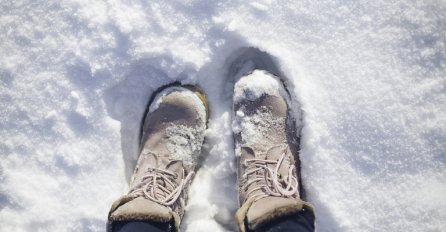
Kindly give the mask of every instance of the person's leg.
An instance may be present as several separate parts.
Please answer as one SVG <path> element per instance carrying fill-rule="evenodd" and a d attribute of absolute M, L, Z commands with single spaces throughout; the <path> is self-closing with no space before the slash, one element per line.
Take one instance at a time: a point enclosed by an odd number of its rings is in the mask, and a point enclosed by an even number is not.
<path fill-rule="evenodd" d="M 311 232 L 315 231 L 314 222 L 315 218 L 313 213 L 308 211 L 302 211 L 297 214 L 284 217 L 278 219 L 274 221 L 268 223 L 255 231 L 256 232 Z"/>
<path fill-rule="evenodd" d="M 194 87 L 188 86 L 169 86 L 156 93 L 147 108 L 141 131 L 141 137 L 140 154 L 131 180 L 129 193 L 123 196 L 114 202 L 109 213 L 107 231 L 141 231 L 145 228 L 151 228 L 150 231 L 164 230 L 166 225 L 173 231 L 177 231 L 185 211 L 185 205 L 187 201 L 187 193 L 197 167 L 202 144 L 203 144 L 208 115 L 207 102 L 205 96 Z"/>
<path fill-rule="evenodd" d="M 298 160 L 299 135 L 300 129 L 296 128 L 296 120 L 291 112 L 288 92 L 279 78 L 265 71 L 255 70 L 243 76 L 235 82 L 233 103 L 234 115 L 233 129 L 235 138 L 236 154 L 238 159 L 239 199 L 241 207 L 235 215 L 241 231 L 314 231 L 314 216 L 312 206 L 300 198 L 296 164 Z M 308 213 L 312 217 L 306 217 Z"/>
<path fill-rule="evenodd" d="M 135 232 L 139 231 L 143 232 L 170 232 L 170 227 L 168 223 L 154 223 L 142 221 L 125 221 L 121 222 L 116 222 L 114 226 L 113 232 Z"/>

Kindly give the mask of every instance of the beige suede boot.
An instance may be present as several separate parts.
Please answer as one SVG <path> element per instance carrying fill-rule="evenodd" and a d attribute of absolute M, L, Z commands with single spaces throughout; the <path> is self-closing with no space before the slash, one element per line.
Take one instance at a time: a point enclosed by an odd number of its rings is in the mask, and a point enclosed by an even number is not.
<path fill-rule="evenodd" d="M 204 138 L 208 115 L 205 95 L 192 86 L 170 86 L 157 93 L 148 107 L 147 113 L 143 123 L 141 138 L 141 150 L 134 173 L 131 180 L 129 193 L 115 201 L 109 213 L 109 229 L 112 230 L 113 222 L 124 221 L 145 221 L 159 223 L 170 223 L 172 231 L 178 231 L 181 220 L 183 216 L 189 187 L 194 175 Z"/>
<path fill-rule="evenodd" d="M 292 140 L 297 136 L 290 124 L 291 120 L 288 106 L 289 96 L 280 80 L 266 71 L 254 70 L 253 72 L 245 75 L 236 81 L 234 89 L 234 113 L 233 130 L 235 135 L 236 153 L 239 165 L 238 171 L 239 187 L 239 201 L 241 206 L 235 215 L 241 232 L 255 230 L 270 222 L 279 218 L 292 215 L 304 210 L 313 211 L 311 205 L 301 200 L 299 194 L 299 183 L 296 173 L 297 146 Z"/>

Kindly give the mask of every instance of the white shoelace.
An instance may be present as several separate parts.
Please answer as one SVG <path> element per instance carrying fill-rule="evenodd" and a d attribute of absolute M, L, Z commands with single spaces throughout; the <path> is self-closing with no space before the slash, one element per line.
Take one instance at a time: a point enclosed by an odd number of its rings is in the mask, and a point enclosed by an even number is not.
<path fill-rule="evenodd" d="M 298 190 L 298 182 L 297 178 L 293 176 L 294 164 L 289 166 L 287 178 L 281 178 L 280 176 L 279 169 L 283 161 L 287 154 L 287 147 L 279 159 L 280 160 L 254 159 L 246 159 L 243 164 L 248 168 L 243 176 L 243 188 L 246 192 L 252 184 L 257 183 L 258 186 L 249 190 L 246 194 L 245 202 L 249 199 L 254 198 L 254 201 L 270 196 L 287 197 L 295 195 Z M 268 167 L 269 165 L 273 167 Z"/>
<path fill-rule="evenodd" d="M 192 170 L 185 178 L 183 169 L 183 177 L 178 185 L 175 180 L 176 176 L 175 174 L 169 171 L 157 168 L 149 168 L 146 175 L 141 178 L 140 183 L 130 190 L 130 194 L 131 194 L 137 197 L 142 196 L 149 200 L 150 200 L 165 206 L 170 206 L 176 202 L 187 185 L 191 180 L 194 174 Z"/>

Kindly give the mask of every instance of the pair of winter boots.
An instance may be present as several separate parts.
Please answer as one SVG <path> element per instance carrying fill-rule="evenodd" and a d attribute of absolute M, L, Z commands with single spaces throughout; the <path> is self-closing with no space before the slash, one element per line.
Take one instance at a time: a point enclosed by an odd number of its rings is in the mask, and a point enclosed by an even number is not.
<path fill-rule="evenodd" d="M 289 96 L 280 80 L 275 76 L 265 71 L 255 70 L 237 79 L 234 87 L 233 104 L 234 115 L 233 126 L 238 164 L 239 201 L 241 206 L 235 215 L 240 231 L 253 231 L 274 220 L 308 210 L 312 212 L 312 207 L 300 199 L 298 177 L 296 173 L 296 165 L 297 149 L 292 140 L 295 136 L 289 122 L 293 122 L 289 107 Z M 109 229 L 113 231 L 113 225 L 118 222 L 129 221 L 142 221 L 169 224 L 172 231 L 179 231 L 179 226 L 185 211 L 189 187 L 196 171 L 209 115 L 206 97 L 200 90 L 192 86 L 173 85 L 163 89 L 156 94 L 149 104 L 142 126 L 140 155 L 130 183 L 130 192 L 115 201 L 109 213 L 108 222 Z"/>

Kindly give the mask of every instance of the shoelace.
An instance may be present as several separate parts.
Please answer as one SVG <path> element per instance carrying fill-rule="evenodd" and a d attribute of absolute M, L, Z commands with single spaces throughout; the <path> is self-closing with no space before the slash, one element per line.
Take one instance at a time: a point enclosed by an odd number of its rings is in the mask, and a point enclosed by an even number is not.
<path fill-rule="evenodd" d="M 142 196 L 149 200 L 150 200 L 165 206 L 170 206 L 176 202 L 180 196 L 182 192 L 186 186 L 191 180 L 195 172 L 191 171 L 184 179 L 184 169 L 183 172 L 183 177 L 178 185 L 175 180 L 176 176 L 175 174 L 169 171 L 157 168 L 147 168 L 147 174 L 142 177 L 140 183 L 130 190 L 130 194 L 131 194 L 137 197 Z"/>
<path fill-rule="evenodd" d="M 257 183 L 258 187 L 253 188 L 246 193 L 245 203 L 249 199 L 254 198 L 254 201 L 270 196 L 287 197 L 295 195 L 298 190 L 298 182 L 297 178 L 293 176 L 294 164 L 289 166 L 287 178 L 280 178 L 279 169 L 287 154 L 287 150 L 286 148 L 279 160 L 255 159 L 246 159 L 243 164 L 248 168 L 243 176 L 243 189 L 246 191 L 252 184 Z M 275 167 L 274 169 L 267 165 Z M 251 174 L 253 176 L 248 179 Z"/>

